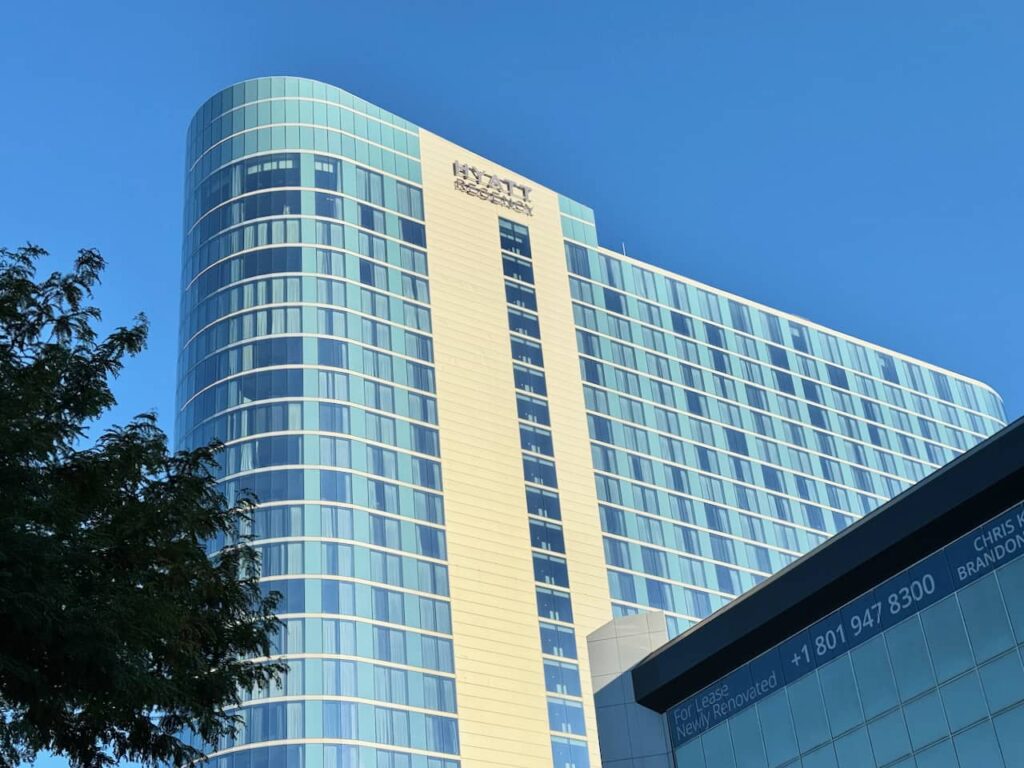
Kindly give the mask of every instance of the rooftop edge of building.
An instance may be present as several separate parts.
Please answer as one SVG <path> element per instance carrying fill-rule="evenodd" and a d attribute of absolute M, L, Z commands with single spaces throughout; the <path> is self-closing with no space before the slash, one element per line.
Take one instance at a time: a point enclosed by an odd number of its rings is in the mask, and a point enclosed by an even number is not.
<path fill-rule="evenodd" d="M 631 672 L 637 702 L 662 713 L 677 702 L 696 693 L 890 577 L 897 574 L 1024 499 L 1024 418 L 1020 418 L 714 613 L 642 660 Z"/>
<path fill-rule="evenodd" d="M 211 120 L 236 106 L 269 98 L 292 97 L 306 97 L 346 106 L 373 118 L 416 134 L 421 129 L 417 125 L 396 114 L 339 87 L 317 79 L 286 75 L 268 75 L 242 80 L 224 87 L 202 101 L 194 111 L 188 126 L 188 136 L 195 130 L 197 122 L 208 108 L 212 108 L 218 99 L 223 100 L 216 112 L 209 112 Z M 223 102 L 226 94 L 231 94 L 226 107 Z"/>
<path fill-rule="evenodd" d="M 593 249 L 600 253 L 624 260 L 641 267 L 684 282 L 770 313 L 775 314 L 790 320 L 794 320 L 820 331 L 835 335 L 853 343 L 892 355 L 899 358 L 971 383 L 987 390 L 1003 403 L 1002 395 L 992 386 L 985 382 L 975 378 L 899 351 L 838 330 L 815 321 L 706 283 L 652 263 L 599 245 L 595 247 L 584 243 L 577 243 L 582 246 Z"/>
<path fill-rule="evenodd" d="M 421 130 L 440 136 L 346 90 L 317 79 L 285 75 L 272 75 L 246 79 L 224 87 L 202 102 L 189 122 L 188 139 L 190 143 L 197 122 L 208 108 L 227 94 L 231 94 L 227 105 L 222 104 L 210 113 L 211 119 L 242 104 L 269 98 L 288 97 L 305 97 L 341 105 L 406 131 L 418 134 Z M 1003 397 L 993 386 L 981 380 L 896 350 L 843 332 L 817 322 L 710 285 L 647 261 L 598 245 L 579 243 L 600 253 L 621 259 L 664 275 L 739 301 L 745 304 L 807 325 L 817 330 L 829 333 L 846 340 L 953 377 L 984 389 L 995 397 L 1002 409 Z M 596 229 L 596 221 L 591 208 L 533 179 L 508 169 L 530 183 L 549 190 L 557 195 L 561 204 L 563 200 L 588 212 L 591 216 L 578 219 Z M 561 215 L 570 215 L 562 208 Z M 504 168 L 498 161 L 491 161 Z"/>

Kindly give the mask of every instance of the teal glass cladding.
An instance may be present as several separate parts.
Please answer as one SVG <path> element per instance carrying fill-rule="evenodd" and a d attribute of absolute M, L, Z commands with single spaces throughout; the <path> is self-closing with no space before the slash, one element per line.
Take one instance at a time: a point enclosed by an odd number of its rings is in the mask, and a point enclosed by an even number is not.
<path fill-rule="evenodd" d="M 1019 504 L 891 578 L 668 710 L 666 720 L 678 768 L 914 768 L 1018 768 L 1024 764 L 1024 585 L 1024 505 Z"/>
<path fill-rule="evenodd" d="M 1006 420 L 998 397 L 987 387 L 823 329 L 700 284 L 650 269 L 631 259 L 598 248 L 592 212 L 563 197 L 560 207 L 610 588 L 615 616 L 656 608 L 667 613 L 670 633 L 679 633 L 1001 427 Z"/>
<path fill-rule="evenodd" d="M 406 768 L 457 768 L 459 752 L 426 245 L 417 127 L 334 87 L 298 78 L 263 78 L 226 88 L 201 107 L 188 130 L 177 422 L 176 433 L 181 448 L 223 440 L 220 481 L 230 499 L 249 489 L 259 497 L 251 532 L 262 555 L 263 585 L 284 595 L 278 610 L 285 626 L 274 647 L 291 668 L 278 687 L 251 692 L 239 711 L 245 725 L 236 741 L 216 745 L 215 768 L 278 766 Z"/>

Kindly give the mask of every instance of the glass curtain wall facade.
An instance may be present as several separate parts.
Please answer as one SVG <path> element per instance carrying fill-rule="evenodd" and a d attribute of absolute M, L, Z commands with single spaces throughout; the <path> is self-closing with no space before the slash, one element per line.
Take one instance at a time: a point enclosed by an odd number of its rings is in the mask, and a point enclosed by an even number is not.
<path fill-rule="evenodd" d="M 670 634 L 676 635 L 997 430 L 1006 422 L 1000 401 L 990 390 L 705 286 L 659 272 L 595 246 L 592 215 L 563 198 L 565 248 L 611 594 L 616 617 L 654 608 L 667 613 Z"/>
<path fill-rule="evenodd" d="M 239 711 L 245 721 L 241 737 L 211 763 L 218 768 L 290 765 L 453 768 L 459 764 L 455 689 L 426 247 L 417 127 L 335 88 L 295 78 L 269 78 L 244 83 L 219 93 L 202 107 L 189 128 L 177 437 L 182 448 L 222 439 L 222 485 L 230 500 L 249 489 L 260 498 L 252 529 L 262 556 L 264 587 L 284 595 L 278 610 L 286 626 L 275 647 L 291 666 L 280 687 L 254 693 Z"/>
<path fill-rule="evenodd" d="M 276 77 L 247 81 L 219 92 L 199 109 L 188 130 L 176 440 L 182 448 L 223 440 L 221 483 L 230 499 L 250 490 L 259 498 L 252 531 L 263 558 L 264 588 L 281 592 L 284 627 L 274 649 L 291 667 L 279 689 L 253 692 L 240 710 L 246 725 L 237 742 L 216 745 L 215 768 L 287 765 L 335 768 L 454 768 L 466 765 L 598 768 L 586 635 L 614 616 L 661 608 L 676 634 L 1003 425 L 999 398 L 981 383 L 855 340 L 599 247 L 593 211 L 337 88 L 307 79 Z"/>

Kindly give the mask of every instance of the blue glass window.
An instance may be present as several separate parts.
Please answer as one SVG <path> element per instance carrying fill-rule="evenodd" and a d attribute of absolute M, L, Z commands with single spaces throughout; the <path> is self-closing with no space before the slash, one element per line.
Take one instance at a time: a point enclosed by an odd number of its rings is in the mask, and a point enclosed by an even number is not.
<path fill-rule="evenodd" d="M 573 659 L 577 659 L 577 648 L 574 632 L 572 628 L 541 622 L 540 627 L 542 650 L 544 654 Z"/>
<path fill-rule="evenodd" d="M 525 395 L 517 393 L 517 414 L 519 419 L 545 425 L 551 424 L 547 405 L 545 401 Z"/>
<path fill-rule="evenodd" d="M 536 548 L 561 553 L 565 552 L 564 536 L 560 525 L 549 523 L 540 520 L 533 519 L 529 520 L 530 527 L 531 545 Z"/>
<path fill-rule="evenodd" d="M 540 617 L 568 623 L 572 623 L 573 616 L 570 597 L 568 593 L 554 590 L 543 587 L 537 587 L 536 594 L 538 613 Z"/>
<path fill-rule="evenodd" d="M 523 456 L 524 477 L 527 481 L 554 488 L 557 487 L 557 480 L 555 466 L 553 462 L 529 456 Z"/>
<path fill-rule="evenodd" d="M 530 514 L 556 520 L 561 519 L 559 498 L 556 493 L 537 488 L 530 487 L 526 488 L 527 510 Z"/>
<path fill-rule="evenodd" d="M 535 291 L 530 287 L 509 281 L 506 281 L 505 286 L 506 299 L 507 303 L 530 310 L 537 311 L 537 304 Z"/>
<path fill-rule="evenodd" d="M 578 667 L 574 664 L 545 659 L 544 667 L 546 690 L 551 693 L 574 696 L 581 696 L 580 680 Z"/>
<path fill-rule="evenodd" d="M 528 228 L 519 224 L 499 217 L 499 228 L 500 246 L 502 250 L 530 258 L 531 254 L 530 240 Z"/>
<path fill-rule="evenodd" d="M 567 563 L 564 558 L 533 552 L 534 575 L 535 581 L 560 587 L 569 588 Z"/>
<path fill-rule="evenodd" d="M 534 274 L 532 265 L 527 261 L 507 255 L 503 256 L 503 271 L 506 276 L 531 284 L 534 282 Z"/>
<path fill-rule="evenodd" d="M 549 725 L 551 730 L 559 732 L 577 735 L 585 735 L 585 730 L 582 703 L 577 701 L 549 698 L 548 703 Z"/>

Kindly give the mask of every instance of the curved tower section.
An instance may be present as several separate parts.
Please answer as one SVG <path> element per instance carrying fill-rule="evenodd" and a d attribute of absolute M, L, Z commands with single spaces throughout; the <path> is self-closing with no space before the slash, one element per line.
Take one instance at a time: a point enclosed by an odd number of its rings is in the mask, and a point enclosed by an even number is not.
<path fill-rule="evenodd" d="M 182 449 L 223 439 L 221 485 L 231 500 L 248 489 L 259 497 L 252 531 L 262 555 L 264 588 L 283 594 L 279 612 L 285 627 L 274 648 L 291 668 L 278 688 L 253 692 L 240 710 L 245 725 L 237 740 L 219 745 L 211 764 L 218 768 L 261 766 L 457 768 L 459 751 L 445 523 L 439 453 L 427 250 L 417 127 L 335 87 L 299 78 L 276 77 L 247 81 L 216 94 L 199 109 L 188 129 L 177 421 L 175 434 Z"/>
<path fill-rule="evenodd" d="M 252 532 L 263 555 L 263 585 L 284 595 L 279 611 L 285 626 L 274 651 L 291 666 L 280 688 L 254 692 L 240 709 L 246 727 L 235 743 L 216 745 L 214 768 L 524 768 L 598 768 L 622 764 L 623 749 L 598 723 L 614 721 L 653 756 L 666 735 L 624 715 L 617 639 L 595 633 L 613 617 L 661 610 L 669 634 L 677 635 L 998 429 L 1006 421 L 998 396 L 983 384 L 601 247 L 593 211 L 526 177 L 326 84 L 294 78 L 265 78 L 234 85 L 203 104 L 188 131 L 178 434 L 181 447 L 225 441 L 221 482 L 230 498 L 250 489 L 260 498 Z M 635 194 L 645 194 L 641 157 Z"/>

